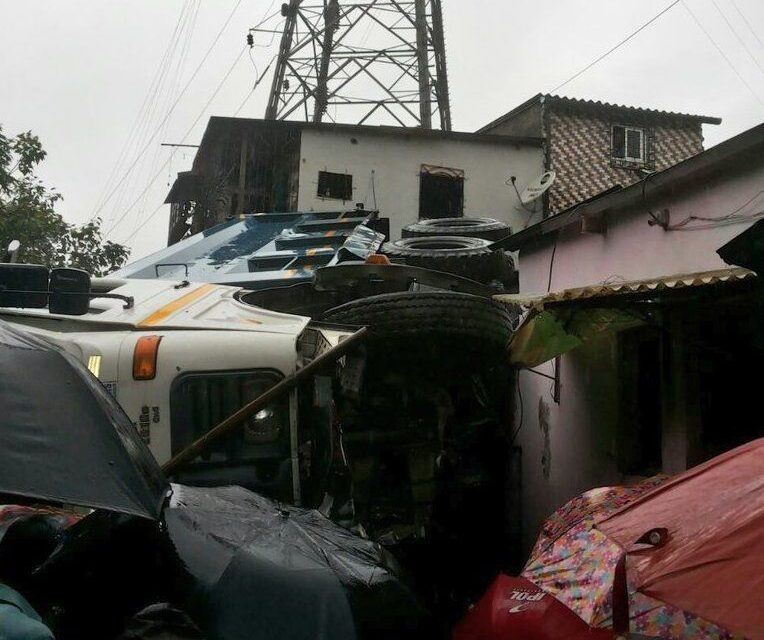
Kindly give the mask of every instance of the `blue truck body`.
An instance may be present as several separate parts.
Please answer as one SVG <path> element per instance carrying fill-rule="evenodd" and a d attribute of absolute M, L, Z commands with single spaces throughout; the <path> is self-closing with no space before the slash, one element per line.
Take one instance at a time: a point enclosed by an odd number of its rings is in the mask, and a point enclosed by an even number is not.
<path fill-rule="evenodd" d="M 238 286 L 253 290 L 298 284 L 312 279 L 315 269 L 350 260 L 363 260 L 378 250 L 385 237 L 370 227 L 378 220 L 376 212 L 354 210 L 341 212 L 307 212 L 251 214 L 222 223 L 127 265 L 110 276 L 117 278 L 184 280 Z"/>

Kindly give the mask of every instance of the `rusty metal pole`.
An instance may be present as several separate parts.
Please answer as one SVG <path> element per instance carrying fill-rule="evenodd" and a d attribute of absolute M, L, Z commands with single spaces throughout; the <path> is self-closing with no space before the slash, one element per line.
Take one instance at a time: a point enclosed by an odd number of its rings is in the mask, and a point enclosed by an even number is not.
<path fill-rule="evenodd" d="M 292 46 L 299 8 L 302 0 L 290 0 L 289 4 L 282 5 L 282 14 L 286 19 L 279 50 L 278 59 L 272 82 L 272 86 L 265 115 L 265 119 L 277 119 L 282 91 Z"/>
<path fill-rule="evenodd" d="M 339 23 L 340 11 L 338 0 L 325 0 L 324 13 L 324 37 L 322 45 L 321 57 L 318 71 L 315 95 L 313 121 L 321 122 L 328 105 L 328 76 L 333 44 L 333 39 Z"/>
<path fill-rule="evenodd" d="M 415 0 L 415 16 L 418 72 L 419 92 L 420 126 L 425 129 L 432 129 L 430 75 L 428 55 L 428 26 L 426 8 L 426 0 Z"/>
<path fill-rule="evenodd" d="M 172 476 L 184 465 L 197 457 L 213 444 L 241 427 L 246 420 L 264 408 L 281 395 L 295 388 L 300 382 L 313 375 L 324 366 L 339 359 L 360 343 L 365 337 L 367 329 L 363 327 L 315 359 L 307 365 L 281 381 L 231 415 L 180 452 L 163 465 L 162 469 L 167 476 Z"/>

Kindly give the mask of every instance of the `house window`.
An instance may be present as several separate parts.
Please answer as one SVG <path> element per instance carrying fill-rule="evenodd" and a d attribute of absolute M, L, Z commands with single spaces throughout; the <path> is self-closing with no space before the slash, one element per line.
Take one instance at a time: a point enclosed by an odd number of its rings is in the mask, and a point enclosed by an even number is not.
<path fill-rule="evenodd" d="M 345 201 L 352 200 L 352 175 L 327 172 L 328 171 L 319 171 L 317 196 L 323 198 L 337 199 Z"/>
<path fill-rule="evenodd" d="M 646 159 L 645 129 L 618 125 L 612 126 L 611 147 L 611 154 L 614 159 L 621 160 L 632 163 L 644 163 Z"/>
<path fill-rule="evenodd" d="M 420 174 L 419 218 L 434 218 L 461 217 L 464 213 L 464 170 L 422 164 Z"/>

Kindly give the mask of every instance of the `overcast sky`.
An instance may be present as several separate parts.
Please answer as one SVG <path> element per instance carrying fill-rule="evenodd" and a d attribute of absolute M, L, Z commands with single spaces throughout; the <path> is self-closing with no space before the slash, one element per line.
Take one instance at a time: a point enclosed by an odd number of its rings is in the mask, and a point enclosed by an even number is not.
<path fill-rule="evenodd" d="M 65 196 L 59 210 L 70 222 L 84 222 L 97 212 L 112 230 L 109 238 L 131 245 L 134 259 L 166 245 L 168 206 L 159 207 L 176 172 L 190 167 L 194 150 L 160 148 L 159 142 L 179 142 L 198 143 L 210 115 L 233 115 L 249 92 L 254 76 L 253 60 L 241 54 L 247 29 L 282 3 L 268 0 L 244 0 L 203 66 L 163 126 L 161 122 L 235 6 L 233 0 L 0 0 L 0 123 L 7 135 L 30 129 L 39 135 L 49 154 L 40 176 Z M 443 0 L 454 129 L 472 131 L 539 92 L 546 92 L 563 82 L 670 4 L 670 0 Z M 722 117 L 722 126 L 704 126 L 707 147 L 764 121 L 764 3 L 759 0 L 683 0 L 625 45 L 558 92 L 569 96 Z M 150 117 L 142 119 L 132 146 L 121 154 L 180 18 L 181 32 L 190 36 L 176 40 L 172 65 L 164 79 L 165 90 L 154 105 Z M 239 116 L 262 117 L 270 83 L 266 79 L 245 105 Z M 262 70 L 276 50 L 274 46 L 254 48 L 254 64 Z M 204 107 L 237 57 L 238 61 L 208 109 Z M 156 137 L 136 163 L 137 154 L 156 130 Z M 709 35 L 690 17 L 689 6 Z M 104 195 L 110 196 L 105 206 L 97 207 Z"/>

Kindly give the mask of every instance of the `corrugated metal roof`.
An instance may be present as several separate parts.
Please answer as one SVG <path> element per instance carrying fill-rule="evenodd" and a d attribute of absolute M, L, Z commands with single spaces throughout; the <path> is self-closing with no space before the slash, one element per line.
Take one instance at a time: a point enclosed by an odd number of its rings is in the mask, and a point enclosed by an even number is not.
<path fill-rule="evenodd" d="M 690 114 L 654 109 L 622 105 L 600 101 L 547 94 L 543 97 L 547 100 L 563 102 L 574 105 L 578 105 L 590 108 L 613 109 L 627 110 L 634 113 L 638 113 L 650 116 L 677 118 L 693 120 L 703 122 L 709 124 L 721 124 L 721 118 L 701 115 Z"/>
<path fill-rule="evenodd" d="M 540 295 L 518 294 L 505 294 L 494 296 L 499 302 L 527 307 L 542 306 L 563 302 L 630 295 L 656 293 L 678 290 L 693 287 L 703 287 L 743 281 L 756 278 L 756 274 L 746 269 L 736 267 L 725 269 L 687 274 L 678 274 L 649 279 L 630 281 L 609 281 L 585 287 L 575 288 Z"/>
<path fill-rule="evenodd" d="M 588 99 L 576 98 L 539 93 L 477 130 L 477 133 L 485 133 L 509 120 L 514 116 L 524 111 L 531 106 L 542 101 L 553 101 L 564 102 L 572 105 L 594 109 L 624 110 L 635 114 L 639 114 L 651 117 L 670 118 L 682 119 L 709 124 L 720 124 L 722 118 L 699 115 L 689 114 L 610 103 Z"/>

